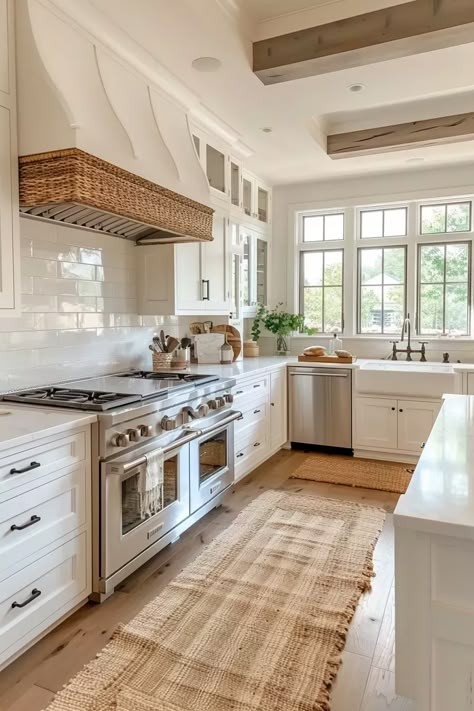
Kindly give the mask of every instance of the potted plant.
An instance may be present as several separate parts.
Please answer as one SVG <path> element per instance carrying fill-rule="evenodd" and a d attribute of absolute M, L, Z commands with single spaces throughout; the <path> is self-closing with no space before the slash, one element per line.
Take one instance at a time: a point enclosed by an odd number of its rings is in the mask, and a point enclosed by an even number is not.
<path fill-rule="evenodd" d="M 261 324 L 267 330 L 277 336 L 277 353 L 283 355 L 288 354 L 288 337 L 292 332 L 304 330 L 304 317 L 300 314 L 292 314 L 287 312 L 282 309 L 284 303 L 278 303 L 274 309 L 269 310 L 261 304 L 258 305 L 257 313 L 251 331 L 252 340 L 257 341 L 261 333 Z"/>

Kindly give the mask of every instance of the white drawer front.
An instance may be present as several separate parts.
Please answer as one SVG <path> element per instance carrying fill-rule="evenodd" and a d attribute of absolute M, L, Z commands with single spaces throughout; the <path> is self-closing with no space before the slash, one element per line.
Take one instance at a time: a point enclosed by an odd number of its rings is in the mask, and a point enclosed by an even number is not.
<path fill-rule="evenodd" d="M 52 471 L 56 471 L 84 460 L 86 456 L 86 436 L 84 431 L 61 438 L 52 442 L 43 443 L 29 449 L 24 449 L 17 453 L 0 458 L 0 495 L 13 490 L 26 484 L 31 485 Z"/>
<path fill-rule="evenodd" d="M 234 398 L 233 407 L 240 410 L 257 403 L 268 398 L 269 384 L 269 376 L 265 375 L 253 380 L 242 382 L 238 381 L 233 392 Z"/>
<path fill-rule="evenodd" d="M 251 441 L 255 442 L 264 437 L 267 424 L 268 407 L 266 403 L 257 405 L 253 408 L 247 411 L 242 413 L 242 420 L 237 420 L 235 424 L 235 439 L 237 448 Z"/>
<path fill-rule="evenodd" d="M 253 440 L 243 446 L 237 444 L 235 452 L 235 479 L 237 480 L 244 476 L 248 471 L 259 463 L 266 455 L 267 444 L 265 434 L 263 436 Z"/>
<path fill-rule="evenodd" d="M 87 533 L 82 534 L 65 543 L 0 583 L 0 664 L 65 613 L 68 604 L 76 598 L 88 597 L 87 554 Z"/>
<path fill-rule="evenodd" d="M 74 470 L 28 492 L 8 500 L 0 505 L 0 581 L 4 577 L 7 570 L 28 556 L 78 528 L 86 523 L 86 468 L 85 463 Z"/>

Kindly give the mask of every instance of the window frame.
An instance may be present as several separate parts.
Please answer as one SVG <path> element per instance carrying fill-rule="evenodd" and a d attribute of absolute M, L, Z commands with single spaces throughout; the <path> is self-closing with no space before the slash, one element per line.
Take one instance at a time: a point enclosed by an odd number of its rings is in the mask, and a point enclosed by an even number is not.
<path fill-rule="evenodd" d="M 472 240 L 459 240 L 447 241 L 446 239 L 433 242 L 423 241 L 417 243 L 417 252 L 416 263 L 417 267 L 416 282 L 416 316 L 415 327 L 416 335 L 432 338 L 449 337 L 449 333 L 446 330 L 446 288 L 448 284 L 460 284 L 465 282 L 446 282 L 446 276 L 447 268 L 446 247 L 450 245 L 461 244 L 467 245 L 468 249 L 468 279 L 466 283 L 468 292 L 467 307 L 467 333 L 455 337 L 458 338 L 470 338 L 472 334 L 472 265 L 473 247 Z M 430 283 L 421 283 L 421 250 L 425 247 L 442 245 L 445 249 L 443 288 L 443 329 L 441 334 L 427 334 L 421 331 L 421 287 Z M 444 236 L 447 234 L 459 234 L 457 233 L 438 233 Z M 466 234 L 464 231 L 460 234 Z"/>
<path fill-rule="evenodd" d="M 324 328 L 325 324 L 324 313 L 324 289 L 334 287 L 341 288 L 341 330 L 336 333 L 344 334 L 344 309 L 345 287 L 345 251 L 342 246 L 338 248 L 337 247 L 318 249 L 307 249 L 299 251 L 299 278 L 298 301 L 298 313 L 304 315 L 304 293 L 306 288 L 322 288 L 322 330 L 317 334 L 322 335 L 330 335 L 336 331 L 326 331 Z M 304 282 L 304 258 L 307 253 L 323 253 L 323 268 L 322 272 L 323 278 L 323 282 L 320 287 L 305 287 Z M 341 252 L 342 260 L 342 276 L 341 285 L 330 285 L 327 288 L 324 283 L 324 277 L 325 259 L 324 254 L 328 252 Z M 332 240 L 333 243 L 338 242 L 342 242 L 342 240 Z"/>
<path fill-rule="evenodd" d="M 418 213 L 418 220 L 417 233 L 416 237 L 426 238 L 441 237 L 452 235 L 465 235 L 473 233 L 473 224 L 472 220 L 473 214 L 473 199 L 459 199 L 457 200 L 445 200 L 425 202 L 420 203 L 417 205 Z M 428 207 L 437 207 L 444 206 L 445 210 L 445 228 L 447 228 L 447 209 L 449 205 L 463 205 L 465 204 L 469 205 L 469 229 L 449 232 L 446 230 L 442 232 L 434 232 L 424 233 L 422 230 L 422 219 L 423 208 Z"/>
<path fill-rule="evenodd" d="M 298 244 L 306 247 L 313 246 L 313 245 L 340 244 L 344 243 L 346 239 L 346 213 L 345 209 L 341 208 L 339 209 L 313 210 L 303 211 L 299 216 L 299 235 Z M 323 240 L 305 241 L 304 238 L 304 226 L 305 218 L 309 218 L 312 217 L 323 217 Z M 325 239 L 325 218 L 333 215 L 341 215 L 343 219 L 343 227 L 342 238 L 338 239 Z"/>
<path fill-rule="evenodd" d="M 377 337 L 394 335 L 394 333 L 388 333 L 384 331 L 384 288 L 385 284 L 381 284 L 382 290 L 382 323 L 382 331 L 375 333 L 364 333 L 361 329 L 361 313 L 362 301 L 361 297 L 363 284 L 361 278 L 361 253 L 365 250 L 382 250 L 382 279 L 384 276 L 384 255 L 385 249 L 403 249 L 405 258 L 404 261 L 404 283 L 403 281 L 404 292 L 403 317 L 406 318 L 408 310 L 408 300 L 407 296 L 408 288 L 408 245 L 404 244 L 391 245 L 383 244 L 364 247 L 358 245 L 356 258 L 357 266 L 356 286 L 357 292 L 357 307 L 356 330 L 356 335 L 366 337 Z M 377 238 L 381 240 L 386 238 Z"/>
<path fill-rule="evenodd" d="M 409 238 L 409 203 L 403 202 L 403 203 L 388 205 L 366 206 L 359 206 L 356 208 L 357 214 L 356 225 L 357 223 L 357 241 L 364 242 L 379 240 L 401 240 Z M 385 224 L 385 212 L 392 210 L 399 210 L 404 208 L 405 214 L 405 233 L 402 235 L 387 236 L 384 234 Z M 362 224 L 363 214 L 370 212 L 382 212 L 382 235 L 377 237 L 362 237 Z"/>

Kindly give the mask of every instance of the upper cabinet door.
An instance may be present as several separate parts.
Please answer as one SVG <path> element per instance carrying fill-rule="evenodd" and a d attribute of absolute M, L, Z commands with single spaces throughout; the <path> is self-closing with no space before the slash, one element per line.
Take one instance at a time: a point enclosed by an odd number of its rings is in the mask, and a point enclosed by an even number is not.
<path fill-rule="evenodd" d="M 13 17 L 13 3 L 9 0 L 0 0 L 0 311 L 2 316 L 20 316 L 19 225 L 18 182 L 18 171 L 17 167 L 18 155 L 16 131 L 16 112 Z"/>
<path fill-rule="evenodd" d="M 219 196 L 227 197 L 227 162 L 226 155 L 208 143 L 205 147 L 206 153 L 205 159 L 206 161 L 206 173 L 210 188 Z"/>
<path fill-rule="evenodd" d="M 8 0 L 0 0 L 0 91 L 6 94 L 10 94 L 10 73 L 9 50 L 9 15 Z"/>
<path fill-rule="evenodd" d="M 266 224 L 270 224 L 270 193 L 269 189 L 257 183 L 256 188 L 257 217 L 258 220 Z"/>
<path fill-rule="evenodd" d="M 222 311 L 226 312 L 231 310 L 230 297 L 230 284 L 228 285 L 228 276 L 227 261 L 228 251 L 226 243 L 226 236 L 228 225 L 228 217 L 224 212 L 216 211 L 213 218 L 213 241 L 201 244 L 202 258 L 202 280 L 203 300 L 201 306 L 203 310 Z"/>

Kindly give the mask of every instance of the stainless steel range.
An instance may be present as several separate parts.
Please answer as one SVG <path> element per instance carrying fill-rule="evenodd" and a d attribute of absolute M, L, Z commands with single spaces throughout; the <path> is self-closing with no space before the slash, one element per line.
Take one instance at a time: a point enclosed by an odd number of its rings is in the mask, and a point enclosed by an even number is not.
<path fill-rule="evenodd" d="M 58 384 L 4 395 L 2 399 L 32 405 L 64 407 L 97 412 L 98 424 L 93 430 L 92 462 L 93 558 L 93 583 L 94 599 L 100 601 L 112 593 L 116 585 L 164 547 L 178 538 L 182 532 L 215 506 L 220 504 L 224 493 L 234 480 L 233 449 L 233 422 L 242 415 L 232 409 L 234 380 L 196 374 L 158 373 L 137 370 L 112 375 Z M 158 452 L 163 456 L 163 479 L 153 510 L 144 514 L 137 495 L 148 460 Z"/>

